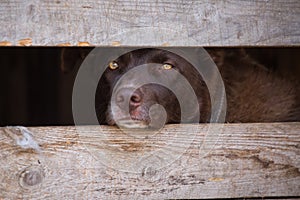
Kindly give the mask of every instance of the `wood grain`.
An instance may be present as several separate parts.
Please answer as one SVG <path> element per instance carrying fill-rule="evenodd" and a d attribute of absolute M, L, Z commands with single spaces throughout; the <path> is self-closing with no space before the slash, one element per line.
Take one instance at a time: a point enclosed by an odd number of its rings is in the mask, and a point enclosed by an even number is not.
<path fill-rule="evenodd" d="M 26 129 L 11 127 L 0 127 L 0 199 L 157 199 L 180 198 L 213 198 L 295 196 L 300 196 L 300 123 L 267 123 L 261 124 L 167 125 L 158 133 L 147 132 L 139 133 L 132 131 L 125 133 L 114 127 L 101 126 L 61 127 L 33 127 Z"/>
<path fill-rule="evenodd" d="M 237 0 L 221 1 L 217 0 L 205 1 L 195 1 L 191 0 L 183 1 L 164 0 L 160 1 L 141 0 L 137 1 L 116 1 L 104 0 L 100 1 L 80 0 L 55 1 L 49 0 L 40 1 L 30 0 L 1 1 L 0 8 L 0 45 L 8 43 L 14 45 L 23 45 L 22 40 L 31 41 L 25 45 L 42 46 L 54 46 L 68 43 L 72 46 L 79 46 L 80 44 L 102 46 L 112 46 L 116 44 L 123 46 L 249 46 L 300 46 L 300 0 L 281 0 L 275 1 L 255 0 L 251 1 Z"/>

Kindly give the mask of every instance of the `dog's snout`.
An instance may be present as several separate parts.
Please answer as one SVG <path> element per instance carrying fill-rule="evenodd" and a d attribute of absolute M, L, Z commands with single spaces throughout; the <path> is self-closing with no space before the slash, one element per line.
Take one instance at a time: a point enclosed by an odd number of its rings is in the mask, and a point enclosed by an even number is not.
<path fill-rule="evenodd" d="M 137 90 L 133 91 L 133 89 L 129 88 L 123 88 L 119 90 L 116 96 L 116 101 L 119 107 L 124 108 L 126 107 L 124 106 L 131 106 L 136 107 L 140 105 L 142 101 L 142 93 Z M 125 101 L 128 100 L 129 102 Z"/>

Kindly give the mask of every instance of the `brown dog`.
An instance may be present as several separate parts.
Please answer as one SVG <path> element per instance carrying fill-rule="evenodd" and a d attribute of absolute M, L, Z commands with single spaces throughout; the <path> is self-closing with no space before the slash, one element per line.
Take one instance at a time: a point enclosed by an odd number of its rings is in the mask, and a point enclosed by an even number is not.
<path fill-rule="evenodd" d="M 105 71 L 99 82 L 96 95 L 96 112 L 100 123 L 107 123 L 110 125 L 114 125 L 116 121 L 123 118 L 122 110 L 128 107 L 131 119 L 149 124 L 151 120 L 149 110 L 152 105 L 158 104 L 164 107 L 166 111 L 166 123 L 176 123 L 180 122 L 181 116 L 179 103 L 176 96 L 167 88 L 160 85 L 152 84 L 148 84 L 136 89 L 133 93 L 129 92 L 130 83 L 123 83 L 122 87 L 116 96 L 117 100 L 116 106 L 118 111 L 113 115 L 110 100 L 114 86 L 119 79 L 130 70 L 138 66 L 149 63 L 157 63 L 161 64 L 161 68 L 155 71 L 164 70 L 175 69 L 187 79 L 195 92 L 198 100 L 200 112 L 200 117 L 199 122 L 209 122 L 211 113 L 211 103 L 209 93 L 206 85 L 201 76 L 190 63 L 183 58 L 175 54 L 165 50 L 157 49 L 139 49 L 123 55 L 109 63 L 109 67 Z M 218 67 L 223 79 L 225 87 L 227 99 L 227 109 L 226 122 L 266 122 L 289 121 L 300 121 L 300 112 L 299 91 L 296 81 L 288 80 L 279 76 L 257 62 L 242 50 L 209 49 L 208 52 Z M 129 98 L 129 102 L 125 102 L 126 97 Z M 170 81 L 175 83 L 176 79 Z M 195 122 L 193 118 L 190 122 Z M 138 77 L 132 77 L 133 80 Z"/>

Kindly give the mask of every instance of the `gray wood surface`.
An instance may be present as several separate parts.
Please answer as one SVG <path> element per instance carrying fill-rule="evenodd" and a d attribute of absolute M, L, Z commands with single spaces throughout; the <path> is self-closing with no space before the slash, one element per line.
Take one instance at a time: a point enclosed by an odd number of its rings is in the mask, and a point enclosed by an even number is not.
<path fill-rule="evenodd" d="M 114 127 L 101 126 L 65 127 L 41 127 L 27 128 L 4 127 L 0 128 L 0 199 L 152 199 L 185 198 L 249 197 L 300 196 L 300 123 L 267 123 L 265 124 L 245 124 L 185 125 L 167 125 L 158 133 L 154 134 L 150 132 L 140 133 L 129 131 L 125 133 Z"/>
<path fill-rule="evenodd" d="M 149 0 L 129 1 L 118 1 L 104 0 L 100 1 L 80 0 L 46 0 L 42 1 L 30 0 L 19 0 L 9 1 L 5 0 L 0 3 L 0 46 L 14 45 L 27 46 L 77 46 L 102 45 L 117 46 L 121 45 L 129 46 L 245 46 L 300 45 L 300 0 L 278 0 L 274 1 L 258 0 L 221 0 L 199 1 L 189 0 L 185 1 L 173 0 L 153 1 Z"/>

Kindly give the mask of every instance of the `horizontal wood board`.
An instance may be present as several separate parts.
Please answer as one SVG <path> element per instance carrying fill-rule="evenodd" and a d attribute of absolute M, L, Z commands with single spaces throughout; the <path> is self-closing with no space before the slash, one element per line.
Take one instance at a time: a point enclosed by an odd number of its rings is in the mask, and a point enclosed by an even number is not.
<path fill-rule="evenodd" d="M 153 1 L 149 0 L 129 1 L 116 1 L 104 0 L 100 1 L 82 0 L 45 0 L 41 1 L 31 0 L 16 0 L 12 1 L 2 1 L 0 5 L 0 46 L 119 46 L 300 46 L 300 0 L 279 0 L 275 1 L 257 0 L 250 1 L 240 0 L 224 0 L 199 1 L 189 0 L 185 1 L 173 0 Z"/>
<path fill-rule="evenodd" d="M 61 127 L 30 127 L 26 129 L 11 127 L 0 127 L 0 199 L 149 199 L 194 198 L 273 197 L 293 197 L 300 196 L 300 123 L 266 123 L 261 124 L 167 125 L 157 134 L 129 132 L 125 133 L 115 127 L 103 126 Z"/>

